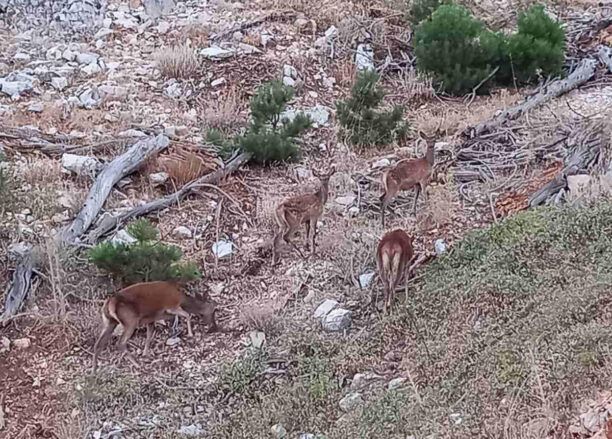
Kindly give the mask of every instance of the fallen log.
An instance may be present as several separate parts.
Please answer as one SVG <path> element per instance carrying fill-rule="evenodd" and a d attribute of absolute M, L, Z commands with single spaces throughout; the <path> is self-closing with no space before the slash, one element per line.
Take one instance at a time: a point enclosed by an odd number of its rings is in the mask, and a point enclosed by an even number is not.
<path fill-rule="evenodd" d="M 217 184 L 224 178 L 237 170 L 250 159 L 251 155 L 248 153 L 242 153 L 227 163 L 225 167 L 190 182 L 185 185 L 179 190 L 162 198 L 158 199 L 137 207 L 129 211 L 116 216 L 110 216 L 102 218 L 92 231 L 88 234 L 87 241 L 92 244 L 98 242 L 100 238 L 128 221 L 174 205 L 189 194 L 206 185 Z"/>
<path fill-rule="evenodd" d="M 32 282 L 32 275 L 35 268 L 35 260 L 32 247 L 24 244 L 15 247 L 10 251 L 11 257 L 17 264 L 13 274 L 12 279 L 6 291 L 5 300 L 4 311 L 0 319 L 2 323 L 6 322 L 12 317 L 18 313 L 30 290 Z"/>
<path fill-rule="evenodd" d="M 598 51 L 598 55 L 600 60 L 607 68 L 610 73 L 612 73 L 612 48 L 605 46 L 601 45 Z"/>
<path fill-rule="evenodd" d="M 131 147 L 124 153 L 113 160 L 103 169 L 90 189 L 83 207 L 71 224 L 62 230 L 60 240 L 65 243 L 72 244 L 86 232 L 95 221 L 113 187 L 117 182 L 143 165 L 146 161 L 169 146 L 169 139 L 162 135 L 153 138 L 149 138 L 138 142 Z"/>
<path fill-rule="evenodd" d="M 470 138 L 488 133 L 510 121 L 518 118 L 530 110 L 564 94 L 584 84 L 594 76 L 598 62 L 592 58 L 588 58 L 582 60 L 573 72 L 564 79 L 558 79 L 549 84 L 542 86 L 538 92 L 528 98 L 520 104 L 505 110 L 492 119 L 467 129 L 465 134 Z"/>

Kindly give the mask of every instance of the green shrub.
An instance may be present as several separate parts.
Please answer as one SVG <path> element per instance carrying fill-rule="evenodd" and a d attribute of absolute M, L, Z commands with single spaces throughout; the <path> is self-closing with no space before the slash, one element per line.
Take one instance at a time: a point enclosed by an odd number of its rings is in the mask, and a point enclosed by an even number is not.
<path fill-rule="evenodd" d="M 444 4 L 448 3 L 448 0 L 414 0 L 411 5 L 408 16 L 411 23 L 416 26 L 423 21 L 430 18 L 434 11 L 440 6 Z"/>
<path fill-rule="evenodd" d="M 312 123 L 309 117 L 302 113 L 297 114 L 292 120 L 281 117 L 287 104 L 292 98 L 294 92 L 292 88 L 283 84 L 279 81 L 272 81 L 260 87 L 251 101 L 251 122 L 245 133 L 230 140 L 225 139 L 220 131 L 212 131 L 208 133 L 208 141 L 218 146 L 221 156 L 227 156 L 237 149 L 253 154 L 251 160 L 264 165 L 276 162 L 291 161 L 299 157 L 300 151 L 295 139 L 310 127 Z"/>
<path fill-rule="evenodd" d="M 507 81 L 513 77 L 519 82 L 524 83 L 535 79 L 539 76 L 557 75 L 561 73 L 564 60 L 565 40 L 565 33 L 560 23 L 555 21 L 546 14 L 542 5 L 534 5 L 526 11 L 520 14 L 518 20 L 518 32 L 509 37 L 508 42 L 509 66 L 502 69 L 504 76 L 503 80 Z"/>
<path fill-rule="evenodd" d="M 388 111 L 376 111 L 385 97 L 385 91 L 377 85 L 381 77 L 374 71 L 366 70 L 358 73 L 357 79 L 351 90 L 351 96 L 345 101 L 337 102 L 337 116 L 340 124 L 344 129 L 348 137 L 349 142 L 356 145 L 383 145 L 404 137 L 407 131 L 407 125 L 402 121 L 403 115 L 403 108 L 397 105 Z"/>
<path fill-rule="evenodd" d="M 483 23 L 473 17 L 467 9 L 460 5 L 441 5 L 432 15 L 431 20 L 424 21 L 417 28 L 415 32 L 415 52 L 418 70 L 430 73 L 437 85 L 447 92 L 453 94 L 461 94 L 469 92 L 491 75 L 503 54 L 504 39 L 501 35 L 490 32 Z M 478 90 L 482 92 L 487 90 L 487 84 L 483 84 Z"/>
<path fill-rule="evenodd" d="M 140 282 L 172 280 L 187 281 L 198 279 L 201 275 L 196 264 L 191 262 L 181 262 L 182 252 L 178 247 L 158 242 L 158 230 L 147 220 L 142 219 L 132 224 L 127 228 L 130 235 L 136 239 L 135 243 L 131 244 L 107 242 L 100 243 L 89 251 L 89 259 L 98 268 L 108 272 L 114 277 L 129 285 Z"/>
<path fill-rule="evenodd" d="M 535 5 L 519 15 L 518 32 L 508 37 L 500 33 L 491 32 L 464 7 L 450 4 L 440 6 L 432 15 L 430 20 L 423 21 L 415 30 L 415 51 L 418 69 L 431 74 L 435 82 L 446 92 L 453 94 L 465 94 L 477 87 L 480 93 L 486 92 L 494 83 L 507 84 L 515 82 L 524 83 L 537 79 L 539 75 L 555 75 L 561 72 L 564 58 L 565 40 L 564 31 L 560 24 L 546 15 L 542 5 Z"/>

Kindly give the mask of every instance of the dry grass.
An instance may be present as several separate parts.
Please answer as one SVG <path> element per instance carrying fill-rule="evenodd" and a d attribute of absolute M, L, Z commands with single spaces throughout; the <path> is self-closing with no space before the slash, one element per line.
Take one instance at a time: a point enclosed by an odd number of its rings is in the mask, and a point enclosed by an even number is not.
<path fill-rule="evenodd" d="M 243 112 L 247 105 L 245 101 L 241 99 L 240 93 L 236 87 L 232 86 L 223 94 L 216 98 L 210 98 L 199 100 L 198 105 L 204 127 L 208 129 L 214 129 L 229 133 L 235 131 L 245 124 L 246 118 Z"/>
<path fill-rule="evenodd" d="M 156 65 L 162 76 L 168 78 L 187 79 L 195 77 L 200 73 L 201 65 L 198 55 L 195 49 L 186 45 L 168 47 L 158 50 L 154 55 Z"/>
<path fill-rule="evenodd" d="M 458 210 L 458 194 L 455 186 L 451 180 L 443 185 L 432 185 L 428 186 L 427 191 L 428 195 L 427 200 L 418 216 L 418 225 L 421 230 L 428 230 L 434 227 L 439 228 L 452 222 L 455 214 Z"/>
<path fill-rule="evenodd" d="M 397 87 L 401 89 L 403 97 L 408 101 L 426 101 L 432 99 L 435 95 L 435 89 L 431 78 L 424 74 L 417 73 L 414 69 L 402 71 L 396 81 Z"/>
<path fill-rule="evenodd" d="M 241 306 L 239 310 L 239 321 L 247 328 L 251 330 L 257 330 L 269 333 L 273 331 L 278 321 L 278 311 L 277 301 L 273 300 L 268 300 L 261 303 L 255 302 L 246 303 Z"/>
<path fill-rule="evenodd" d="M 167 173 L 172 183 L 177 187 L 179 187 L 193 180 L 216 170 L 218 165 L 216 160 L 210 153 L 191 145 L 174 145 L 168 154 L 164 154 L 156 158 L 153 163 L 148 165 L 149 170 L 156 172 L 162 171 Z"/>
<path fill-rule="evenodd" d="M 58 160 L 46 157 L 39 157 L 23 166 L 20 173 L 23 180 L 34 187 L 47 186 L 61 183 L 62 178 L 62 169 L 60 161 Z"/>

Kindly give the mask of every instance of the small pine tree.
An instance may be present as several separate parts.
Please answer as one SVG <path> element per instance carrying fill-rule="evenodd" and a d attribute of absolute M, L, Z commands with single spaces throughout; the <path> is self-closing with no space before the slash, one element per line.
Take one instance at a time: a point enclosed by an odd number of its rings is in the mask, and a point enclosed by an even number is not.
<path fill-rule="evenodd" d="M 504 39 L 502 35 L 493 33 L 486 29 L 483 23 L 473 17 L 467 9 L 458 5 L 451 4 L 440 6 L 432 15 L 431 19 L 423 22 L 417 27 L 415 34 L 415 51 L 418 69 L 432 75 L 435 82 L 447 92 L 453 94 L 462 94 L 468 92 L 481 83 L 492 73 L 502 56 L 504 48 Z M 478 91 L 482 92 L 487 90 L 487 84 L 482 84 Z"/>
<path fill-rule="evenodd" d="M 181 262 L 182 252 L 178 247 L 162 243 L 158 241 L 159 232 L 148 220 L 142 219 L 128 226 L 128 233 L 137 240 L 132 244 L 105 242 L 99 244 L 89 251 L 89 260 L 100 269 L 108 272 L 114 277 L 122 281 L 125 285 L 129 285 L 140 282 L 175 280 L 188 281 L 200 278 L 201 274 L 194 262 Z"/>
<path fill-rule="evenodd" d="M 340 124 L 346 132 L 349 142 L 356 145 L 383 145 L 404 137 L 407 132 L 407 124 L 402 121 L 403 115 L 403 107 L 395 106 L 389 111 L 375 111 L 383 102 L 385 95 L 384 90 L 378 84 L 380 77 L 375 71 L 365 70 L 358 73 L 357 79 L 351 90 L 351 94 L 348 99 L 337 103 L 337 116 Z"/>
<path fill-rule="evenodd" d="M 281 117 L 288 103 L 293 97 L 294 92 L 292 88 L 283 84 L 279 81 L 272 81 L 259 88 L 257 92 L 251 101 L 251 122 L 246 132 L 230 141 L 225 140 L 220 132 L 214 131 L 208 133 L 208 140 L 218 146 L 221 154 L 228 155 L 230 151 L 238 149 L 252 154 L 252 160 L 263 165 L 278 162 L 295 160 L 299 157 L 300 151 L 295 139 L 310 127 L 312 123 L 309 117 L 302 113 L 297 114 L 292 120 Z"/>
<path fill-rule="evenodd" d="M 449 3 L 449 0 L 414 0 L 411 5 L 409 10 L 408 17 L 410 21 L 413 25 L 415 27 L 420 23 L 425 20 L 430 18 L 433 13 L 440 5 Z"/>
<path fill-rule="evenodd" d="M 564 60 L 565 42 L 565 33 L 560 23 L 554 20 L 546 14 L 543 5 L 534 5 L 526 11 L 520 14 L 518 20 L 518 32 L 508 38 L 508 54 L 509 58 L 507 66 L 502 69 L 505 82 L 508 82 L 512 77 L 520 83 L 526 83 L 535 79 L 539 76 L 557 75 L 561 73 Z"/>

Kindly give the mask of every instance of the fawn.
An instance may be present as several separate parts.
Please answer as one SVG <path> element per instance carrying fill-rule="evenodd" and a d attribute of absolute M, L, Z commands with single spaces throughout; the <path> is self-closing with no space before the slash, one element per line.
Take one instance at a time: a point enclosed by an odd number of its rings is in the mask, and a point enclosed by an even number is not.
<path fill-rule="evenodd" d="M 391 306 L 391 300 L 397 286 L 404 276 L 408 263 L 413 259 L 413 238 L 401 229 L 397 229 L 385 234 L 381 239 L 378 245 L 376 257 L 378 269 L 383 283 L 384 293 L 384 300 L 383 311 L 387 313 L 387 308 Z"/>
<path fill-rule="evenodd" d="M 118 292 L 106 300 L 102 308 L 102 315 L 104 327 L 94 346 L 93 370 L 96 371 L 98 354 L 108 342 L 114 330 L 119 323 L 124 327 L 119 343 L 119 349 L 122 354 L 127 354 L 130 361 L 137 366 L 136 362 L 127 350 L 127 343 L 136 329 L 140 326 L 146 325 L 147 330 L 146 339 L 143 355 L 148 356 L 149 347 L 154 331 L 153 322 L 160 320 L 168 320 L 178 316 L 184 317 L 187 321 L 188 335 L 192 336 L 190 316 L 193 314 L 202 315 L 209 326 L 209 333 L 216 330 L 215 314 L 217 306 L 216 302 L 188 296 L 179 289 L 178 283 L 172 282 L 159 281 L 155 282 L 145 282 L 132 285 Z"/>
<path fill-rule="evenodd" d="M 315 193 L 298 195 L 287 199 L 279 204 L 275 211 L 275 218 L 279 228 L 279 232 L 275 235 L 273 245 L 273 265 L 276 265 L 278 254 L 278 248 L 281 238 L 290 245 L 303 257 L 305 256 L 299 249 L 290 239 L 302 224 L 306 224 L 306 246 L 308 249 L 309 237 L 311 244 L 311 254 L 315 254 L 315 242 L 317 221 L 321 217 L 324 206 L 328 198 L 328 192 L 329 180 L 336 170 L 333 164 L 327 173 L 319 174 L 313 170 L 313 175 L 319 178 L 321 184 L 319 190 Z"/>
<path fill-rule="evenodd" d="M 392 168 L 383 173 L 382 178 L 383 193 L 380 198 L 381 204 L 381 216 L 382 226 L 385 227 L 385 211 L 389 202 L 401 191 L 415 188 L 415 196 L 413 208 L 413 214 L 416 214 L 416 208 L 419 195 L 422 191 L 426 201 L 426 187 L 431 179 L 434 162 L 434 149 L 436 134 L 429 136 L 419 131 L 419 136 L 425 140 L 427 144 L 427 149 L 424 157 L 416 159 L 405 159 L 401 160 Z"/>

